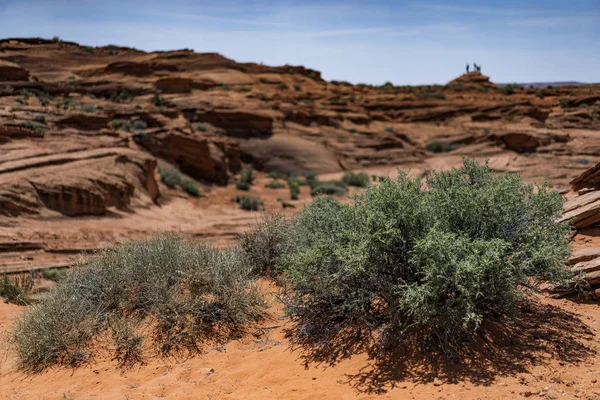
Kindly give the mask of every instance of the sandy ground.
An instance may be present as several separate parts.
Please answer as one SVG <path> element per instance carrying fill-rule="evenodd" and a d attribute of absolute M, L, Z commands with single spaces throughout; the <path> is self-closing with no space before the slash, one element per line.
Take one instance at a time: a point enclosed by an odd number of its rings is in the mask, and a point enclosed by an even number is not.
<path fill-rule="evenodd" d="M 283 316 L 281 304 L 273 296 L 269 296 L 271 318 L 244 339 L 232 341 L 221 347 L 209 348 L 204 354 L 193 357 L 164 359 L 148 356 L 145 365 L 122 370 L 109 356 L 99 356 L 90 364 L 76 369 L 56 368 L 40 374 L 28 375 L 18 370 L 14 356 L 10 351 L 4 351 L 0 371 L 0 398 L 5 399 L 310 399 L 505 399 L 527 398 L 568 399 L 600 399 L 600 359 L 597 352 L 600 348 L 600 310 L 597 303 L 576 299 L 552 299 L 537 297 L 533 307 L 514 323 L 490 329 L 486 341 L 472 344 L 473 354 L 465 354 L 460 364 L 435 364 L 419 353 L 401 353 L 379 366 L 362 353 L 332 364 L 311 362 L 311 353 L 290 348 L 284 332 L 290 325 Z M 6 304 L 0 304 L 0 329 L 5 331 L 25 308 Z M 277 289 L 271 285 L 265 289 L 274 294 Z"/>

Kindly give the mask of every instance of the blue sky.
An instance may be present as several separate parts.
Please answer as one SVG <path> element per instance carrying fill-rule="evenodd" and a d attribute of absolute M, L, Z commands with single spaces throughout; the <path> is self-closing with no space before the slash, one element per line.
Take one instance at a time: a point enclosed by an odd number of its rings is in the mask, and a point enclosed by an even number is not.
<path fill-rule="evenodd" d="M 515 82 L 577 80 L 587 82 L 600 82 L 600 0 L 556 0 L 448 1 L 440 0 L 404 1 L 382 0 L 374 1 L 308 0 L 304 1 L 230 0 L 211 1 L 171 0 L 0 0 L 0 37 L 58 37 L 88 45 L 120 44 L 147 50 L 193 49 L 198 52 L 218 52 L 237 61 L 251 61 L 274 65 L 290 64 L 302 65 L 322 71 L 324 78 L 377 84 L 389 81 L 399 85 L 412 84 L 445 83 L 463 72 L 466 63 L 478 62 L 494 82 Z"/>

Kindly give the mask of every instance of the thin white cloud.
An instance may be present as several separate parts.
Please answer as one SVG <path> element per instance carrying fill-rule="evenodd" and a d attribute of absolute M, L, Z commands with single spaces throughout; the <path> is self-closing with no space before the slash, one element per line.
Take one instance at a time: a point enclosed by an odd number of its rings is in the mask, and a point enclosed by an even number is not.
<path fill-rule="evenodd" d="M 560 27 L 584 25 L 598 19 L 598 15 L 591 14 L 593 15 L 577 16 L 564 16 L 542 17 L 535 17 L 512 20 L 507 22 L 508 25 L 514 26 L 531 27 L 545 28 Z"/>
<path fill-rule="evenodd" d="M 361 28 L 352 28 L 332 30 L 317 31 L 290 33 L 292 35 L 306 37 L 335 37 L 359 35 L 385 34 L 388 36 L 414 36 L 429 33 L 437 34 L 458 33 L 462 33 L 469 30 L 465 25 L 447 24 L 432 24 L 428 25 L 418 26 L 407 29 L 400 29 L 396 26 L 375 27 Z"/>
<path fill-rule="evenodd" d="M 159 15 L 163 17 L 169 17 L 181 19 L 196 20 L 202 20 L 226 23 L 230 24 L 243 25 L 263 26 L 270 27 L 288 27 L 290 24 L 282 22 L 259 20 L 261 19 L 252 19 L 250 18 L 246 19 L 223 17 L 207 15 L 195 14 L 169 13 L 146 13 L 149 15 Z"/>
<path fill-rule="evenodd" d="M 513 9 L 503 8 L 481 7 L 476 7 L 460 6 L 444 4 L 433 4 L 426 7 L 437 10 L 452 12 L 479 14 L 502 16 L 536 15 L 555 15 L 560 13 L 554 10 L 534 9 Z"/>

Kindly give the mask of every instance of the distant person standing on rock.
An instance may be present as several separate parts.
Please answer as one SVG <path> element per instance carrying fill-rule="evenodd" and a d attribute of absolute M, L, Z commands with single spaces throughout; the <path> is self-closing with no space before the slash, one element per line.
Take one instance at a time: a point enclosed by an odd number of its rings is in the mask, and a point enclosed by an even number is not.
<path fill-rule="evenodd" d="M 468 75 L 470 66 L 468 63 L 466 66 L 466 72 Z"/>
<path fill-rule="evenodd" d="M 477 71 L 477 64 L 475 63 L 473 63 L 474 69 L 474 71 Z"/>

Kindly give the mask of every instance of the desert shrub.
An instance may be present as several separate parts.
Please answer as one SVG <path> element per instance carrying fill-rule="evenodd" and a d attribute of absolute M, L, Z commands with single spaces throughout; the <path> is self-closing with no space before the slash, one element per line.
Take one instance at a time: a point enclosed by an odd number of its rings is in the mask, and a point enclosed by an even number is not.
<path fill-rule="evenodd" d="M 115 349 L 114 359 L 118 361 L 121 367 L 127 367 L 143 362 L 143 352 L 142 345 L 144 338 L 140 333 L 140 320 L 137 318 L 128 318 L 118 315 L 114 315 L 106 322 L 110 330 L 111 336 Z"/>
<path fill-rule="evenodd" d="M 384 129 L 385 132 L 390 132 L 388 133 L 394 132 L 394 128 L 391 126 L 386 126 Z"/>
<path fill-rule="evenodd" d="M 207 127 L 206 124 L 200 123 L 196 123 L 194 126 L 195 129 L 202 132 L 206 132 L 207 131 Z"/>
<path fill-rule="evenodd" d="M 42 271 L 42 275 L 44 279 L 55 281 L 58 281 L 62 279 L 67 271 L 66 269 L 60 268 L 50 268 L 48 269 L 43 269 Z"/>
<path fill-rule="evenodd" d="M 158 170 L 162 181 L 169 187 L 171 188 L 182 183 L 182 180 L 180 172 L 174 168 L 170 168 L 159 166 Z"/>
<path fill-rule="evenodd" d="M 29 104 L 28 100 L 20 97 L 19 97 L 15 99 L 16 102 L 22 105 L 27 105 Z"/>
<path fill-rule="evenodd" d="M 158 107 L 166 105 L 166 101 L 165 100 L 159 92 L 155 92 L 153 97 L 152 102 L 154 105 Z"/>
<path fill-rule="evenodd" d="M 82 111 L 86 112 L 87 113 L 94 113 L 97 111 L 97 107 L 93 104 L 89 104 L 89 103 L 87 104 L 83 104 L 81 107 Z"/>
<path fill-rule="evenodd" d="M 288 179 L 288 181 L 287 181 L 290 193 L 290 200 L 298 200 L 300 192 L 300 185 L 298 181 L 292 179 Z"/>
<path fill-rule="evenodd" d="M 30 275 L 26 273 L 10 275 L 6 273 L 3 273 L 0 279 L 0 297 L 11 303 L 19 305 L 25 305 L 29 304 L 29 296 L 33 287 L 33 281 Z"/>
<path fill-rule="evenodd" d="M 559 104 L 561 108 L 567 108 L 569 105 L 569 100 L 567 99 L 560 99 Z"/>
<path fill-rule="evenodd" d="M 511 84 L 507 84 L 503 86 L 500 90 L 503 94 L 507 95 L 511 95 L 515 93 L 516 91 L 521 89 L 521 86 L 515 83 Z"/>
<path fill-rule="evenodd" d="M 134 99 L 134 95 L 128 91 L 124 89 L 123 90 L 112 92 L 109 96 L 109 100 L 113 102 L 120 103 L 125 103 L 130 102 Z"/>
<path fill-rule="evenodd" d="M 363 187 L 367 187 L 370 182 L 368 173 L 362 172 L 356 173 L 349 171 L 343 174 L 342 183 L 348 186 Z"/>
<path fill-rule="evenodd" d="M 303 175 L 308 185 L 311 185 L 311 183 L 317 181 L 317 173 L 311 170 L 307 170 L 309 171 L 305 171 Z"/>
<path fill-rule="evenodd" d="M 282 90 L 289 90 L 289 86 L 285 83 L 280 83 L 278 86 L 279 89 Z"/>
<path fill-rule="evenodd" d="M 133 121 L 132 125 L 135 130 L 143 130 L 147 128 L 148 127 L 147 122 L 141 119 L 139 119 L 134 121 Z"/>
<path fill-rule="evenodd" d="M 189 194 L 197 198 L 200 194 L 200 190 L 196 182 L 191 179 L 187 178 L 183 178 L 180 183 L 180 186 Z"/>
<path fill-rule="evenodd" d="M 34 121 L 41 124 L 47 124 L 47 121 L 45 116 L 43 115 L 37 115 L 33 118 L 33 122 Z"/>
<path fill-rule="evenodd" d="M 280 189 L 285 187 L 285 184 L 276 180 L 272 180 L 272 181 L 266 184 L 265 186 L 266 188 L 275 189 Z"/>
<path fill-rule="evenodd" d="M 431 142 L 430 142 L 426 145 L 426 149 L 432 152 L 437 153 L 449 152 L 454 150 L 457 148 L 456 144 L 452 143 L 435 140 Z"/>
<path fill-rule="evenodd" d="M 114 129 L 116 130 L 121 129 L 127 132 L 131 131 L 131 127 L 128 121 L 127 121 L 115 119 L 110 122 L 110 126 Z"/>
<path fill-rule="evenodd" d="M 567 222 L 556 222 L 562 211 L 563 198 L 545 185 L 538 188 L 524 184 L 519 176 L 514 174 L 495 175 L 488 166 L 465 159 L 463 168 L 428 175 L 424 189 L 420 180 L 401 174 L 396 180 L 385 179 L 377 186 L 372 186 L 352 204 L 343 204 L 330 197 L 320 197 L 300 213 L 291 231 L 291 248 L 281 261 L 289 281 L 295 290 L 286 297 L 287 310 L 295 323 L 293 341 L 309 346 L 316 351 L 344 352 L 343 346 L 358 335 L 379 350 L 400 346 L 404 343 L 417 343 L 425 349 L 438 350 L 451 354 L 456 345 L 473 336 L 486 317 L 513 315 L 518 300 L 536 277 L 558 282 L 565 278 L 564 264 L 570 251 L 567 239 L 569 228 Z"/>
<path fill-rule="evenodd" d="M 249 166 L 249 167 L 245 169 L 240 172 L 240 179 L 236 184 L 236 188 L 240 190 L 245 190 L 245 191 L 249 190 L 249 189 L 252 184 L 254 180 L 253 170 L 254 172 L 253 166 Z"/>
<path fill-rule="evenodd" d="M 282 215 L 276 214 L 268 214 L 259 220 L 247 231 L 238 235 L 238 242 L 254 272 L 260 275 L 271 274 L 275 274 L 281 272 L 280 259 L 289 249 L 290 241 L 290 234 L 291 222 Z"/>
<path fill-rule="evenodd" d="M 324 195 L 336 195 L 340 196 L 345 194 L 347 190 L 346 186 L 343 182 L 334 180 L 329 180 L 325 181 L 316 181 L 311 184 L 311 196 Z"/>
<path fill-rule="evenodd" d="M 91 341 L 105 333 L 111 335 L 115 343 L 117 357 L 123 363 L 126 357 L 138 355 L 140 338 L 150 340 L 159 354 L 164 355 L 187 351 L 193 353 L 199 351 L 203 344 L 213 342 L 222 343 L 244 332 L 245 327 L 263 316 L 264 306 L 262 297 L 252 278 L 252 269 L 247 265 L 243 252 L 236 246 L 221 251 L 201 244 L 192 244 L 173 234 L 163 234 L 153 238 L 127 243 L 102 251 L 95 257 L 72 268 L 45 300 L 34 305 L 17 320 L 13 332 L 13 341 L 21 366 L 26 369 L 38 371 L 55 364 L 77 365 L 93 357 Z M 147 329 L 136 330 L 139 321 L 146 322 Z"/>
<path fill-rule="evenodd" d="M 39 133 L 43 133 L 46 129 L 38 122 L 34 121 L 25 121 L 20 125 L 27 129 L 32 130 Z"/>
<path fill-rule="evenodd" d="M 288 202 L 282 201 L 281 202 L 282 208 L 294 208 L 297 207 L 293 204 Z"/>
<path fill-rule="evenodd" d="M 578 160 L 577 158 L 575 162 L 578 164 L 585 165 L 589 164 L 589 162 L 590 162 L 588 158 L 579 158 Z"/>
<path fill-rule="evenodd" d="M 263 202 L 261 198 L 257 196 L 253 196 L 243 195 L 239 200 L 240 208 L 247 211 L 255 211 L 259 209 L 263 204 Z"/>

